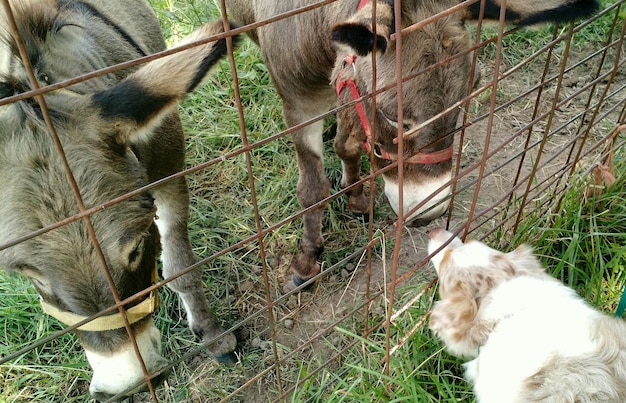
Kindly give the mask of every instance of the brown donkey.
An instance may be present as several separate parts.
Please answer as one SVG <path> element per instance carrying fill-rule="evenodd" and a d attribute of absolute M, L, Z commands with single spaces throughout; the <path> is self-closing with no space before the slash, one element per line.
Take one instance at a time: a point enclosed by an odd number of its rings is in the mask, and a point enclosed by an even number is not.
<path fill-rule="evenodd" d="M 402 125 L 398 124 L 397 70 L 395 44 L 390 38 L 396 27 L 405 28 L 460 4 L 461 0 L 402 0 L 400 16 L 394 14 L 394 0 L 376 1 L 376 22 L 372 21 L 372 0 L 338 0 L 338 1 L 260 26 L 248 34 L 260 47 L 274 85 L 282 99 L 285 122 L 291 127 L 323 114 L 335 105 L 344 105 L 372 92 L 373 65 L 370 53 L 376 48 L 376 89 L 389 89 L 376 96 L 375 119 L 370 98 L 338 111 L 338 127 L 334 147 L 343 164 L 342 187 L 351 186 L 359 180 L 361 150 L 372 150 L 375 170 L 382 169 L 386 195 L 393 209 L 408 219 L 432 220 L 446 211 L 449 203 L 453 148 L 453 139 L 459 111 L 454 105 L 466 95 L 472 71 L 469 49 L 472 43 L 464 22 L 480 17 L 480 2 L 450 13 L 402 36 L 402 77 L 407 79 L 402 86 Z M 302 206 L 307 208 L 328 197 L 330 185 L 324 174 L 322 137 L 323 121 L 318 121 L 294 132 L 293 137 L 299 165 L 298 198 Z M 591 14 L 598 8 L 595 0 L 555 0 L 551 1 L 511 0 L 506 3 L 507 21 L 519 26 L 550 21 L 568 21 Z M 293 277 L 287 288 L 299 285 L 319 273 L 320 267 L 317 261 L 323 250 L 322 207 L 304 214 L 304 234 L 300 246 L 301 252 L 292 263 Z M 316 0 L 226 0 L 230 15 L 240 24 L 252 24 L 320 2 Z M 368 211 L 368 200 L 360 184 L 349 190 L 349 210 L 362 215 Z M 484 18 L 498 19 L 502 0 L 486 0 Z M 396 137 L 406 132 L 403 143 L 403 181 L 401 190 L 398 175 L 398 148 Z"/>
<path fill-rule="evenodd" d="M 146 1 L 102 0 L 12 0 L 0 15 L 0 223 L 0 266 L 28 276 L 41 296 L 44 309 L 69 326 L 115 305 L 115 300 L 105 274 L 105 264 L 122 301 L 148 288 L 156 279 L 156 260 L 161 253 L 164 279 L 173 276 L 197 262 L 189 242 L 187 228 L 189 196 L 183 176 L 101 209 L 89 217 L 101 250 L 91 243 L 87 221 L 80 219 L 19 243 L 15 242 L 76 214 L 79 208 L 61 158 L 43 119 L 43 107 L 33 97 L 11 102 L 1 100 L 34 89 L 19 51 L 22 42 L 38 83 L 41 87 L 166 49 L 158 22 Z M 176 109 L 177 102 L 196 87 L 227 50 L 224 38 L 154 61 L 137 68 L 118 71 L 46 93 L 43 97 L 86 208 L 93 208 L 182 170 L 184 161 L 184 143 L 182 127 Z M 94 372 L 90 388 L 91 396 L 102 400 L 121 393 L 132 393 L 145 377 L 121 315 L 117 309 L 75 330 Z M 167 284 L 181 296 L 191 330 L 209 344 L 209 350 L 219 359 L 228 359 L 237 344 L 231 333 L 215 341 L 224 331 L 211 311 L 203 291 L 200 268 Z M 164 378 L 167 362 L 161 355 L 160 335 L 150 316 L 157 304 L 155 291 L 123 306 L 148 372 L 155 375 L 154 385 Z M 184 44 L 224 32 L 222 21 L 202 27 L 184 40 Z M 8 29 L 13 14 L 19 33 L 19 40 Z"/>

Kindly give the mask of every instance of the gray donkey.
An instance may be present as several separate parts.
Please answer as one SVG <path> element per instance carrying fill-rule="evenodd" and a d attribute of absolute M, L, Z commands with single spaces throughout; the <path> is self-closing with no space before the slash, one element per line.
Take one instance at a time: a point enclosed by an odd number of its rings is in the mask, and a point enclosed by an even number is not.
<path fill-rule="evenodd" d="M 115 203 L 110 201 L 183 169 L 184 143 L 182 127 L 176 109 L 177 102 L 196 87 L 226 51 L 226 40 L 221 38 L 136 68 L 121 70 L 48 92 L 43 97 L 86 208 L 103 207 L 89 217 L 101 250 L 90 241 L 89 226 L 84 219 L 66 220 L 79 212 L 78 202 L 44 119 L 43 108 L 32 96 L 12 103 L 6 99 L 33 89 L 19 51 L 22 42 L 39 86 L 58 83 L 93 71 L 166 49 L 157 19 L 145 1 L 105 0 L 12 0 L 0 15 L 0 255 L 0 266 L 28 276 L 41 296 L 43 308 L 69 326 L 113 306 L 116 302 L 104 272 L 107 267 L 121 301 L 131 297 L 155 283 L 156 259 L 161 252 L 163 278 L 170 278 L 197 262 L 188 238 L 187 225 L 189 197 L 185 177 L 179 177 Z M 89 393 L 99 400 L 127 391 L 132 394 L 144 377 L 142 366 L 135 354 L 121 314 L 115 309 L 75 330 L 94 371 Z M 209 349 L 218 359 L 228 359 L 237 345 L 235 337 L 230 333 L 214 342 L 223 331 L 210 309 L 202 288 L 201 273 L 198 268 L 167 284 L 181 296 L 191 331 L 210 344 Z M 148 373 L 155 374 L 153 385 L 165 378 L 167 361 L 161 356 L 160 336 L 150 315 L 156 306 L 156 291 L 123 305 Z M 222 21 L 199 28 L 182 43 L 188 43 L 224 32 Z M 16 37 L 9 31 L 12 14 L 20 34 Z M 57 225 L 61 220 L 72 221 L 65 225 Z"/>
<path fill-rule="evenodd" d="M 338 126 L 334 147 L 343 164 L 342 188 L 350 186 L 348 208 L 356 214 L 368 213 L 368 199 L 364 193 L 362 184 L 354 185 L 359 179 L 362 148 L 373 153 L 373 169 L 382 171 L 387 199 L 396 212 L 402 211 L 405 219 L 432 220 L 446 211 L 449 203 L 453 148 L 453 138 L 459 114 L 459 104 L 471 86 L 472 67 L 469 52 L 471 40 L 464 22 L 480 18 L 481 1 L 448 14 L 449 9 L 460 4 L 461 0 L 401 0 L 400 15 L 394 15 L 394 0 L 376 0 L 376 21 L 372 21 L 373 0 L 338 0 L 320 7 L 313 7 L 320 0 L 226 0 L 230 15 L 238 24 L 253 24 L 272 18 L 277 20 L 247 33 L 259 45 L 275 86 L 282 99 L 284 117 L 289 128 L 308 121 L 336 106 L 354 104 L 338 111 Z M 329 182 L 324 175 L 322 135 L 323 122 L 319 120 L 294 132 L 293 137 L 299 168 L 297 195 L 302 207 L 309 208 L 329 196 Z M 484 0 L 484 18 L 498 20 L 501 4 L 506 4 L 506 21 L 520 26 L 550 21 L 569 21 L 592 14 L 598 6 L 595 0 L 557 0 L 545 1 L 523 0 Z M 323 205 L 304 214 L 304 234 L 300 246 L 301 252 L 292 263 L 293 277 L 285 286 L 289 289 L 316 275 L 321 270 L 317 261 L 323 251 L 322 226 Z M 441 13 L 441 18 L 402 34 L 402 111 L 398 110 L 396 42 L 390 39 L 397 23 L 403 29 Z M 362 97 L 372 93 L 374 66 L 376 90 L 386 90 L 377 96 L 373 115 L 371 99 L 354 103 Z M 397 138 L 403 136 L 403 177 L 401 190 L 397 161 L 399 157 Z M 294 14 L 294 10 L 306 7 L 308 11 L 279 19 L 280 14 Z M 371 53 L 375 48 L 377 52 L 373 67 Z M 403 125 L 398 125 L 400 111 Z"/>

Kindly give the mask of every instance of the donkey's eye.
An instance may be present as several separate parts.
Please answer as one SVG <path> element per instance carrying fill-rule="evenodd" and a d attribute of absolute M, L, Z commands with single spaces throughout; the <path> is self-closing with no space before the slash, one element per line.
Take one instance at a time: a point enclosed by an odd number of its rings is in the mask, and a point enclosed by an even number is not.
<path fill-rule="evenodd" d="M 374 155 L 379 158 L 381 159 L 385 159 L 384 158 L 382 154 L 382 150 L 381 147 L 379 143 L 376 143 L 374 146 Z"/>
<path fill-rule="evenodd" d="M 47 85 L 51 84 L 50 83 L 50 79 L 49 76 L 45 73 L 41 73 L 39 76 L 40 81 L 41 81 Z"/>
<path fill-rule="evenodd" d="M 142 238 L 136 245 L 132 250 L 128 256 L 128 261 L 129 265 L 133 266 L 137 264 L 142 254 L 144 245 L 144 238 Z"/>
<path fill-rule="evenodd" d="M 398 124 L 397 120 L 394 120 L 381 111 L 381 114 L 387 122 L 388 124 L 397 129 L 398 128 Z M 406 119 L 403 119 L 403 131 L 406 132 L 410 131 L 413 125 L 411 121 Z"/>

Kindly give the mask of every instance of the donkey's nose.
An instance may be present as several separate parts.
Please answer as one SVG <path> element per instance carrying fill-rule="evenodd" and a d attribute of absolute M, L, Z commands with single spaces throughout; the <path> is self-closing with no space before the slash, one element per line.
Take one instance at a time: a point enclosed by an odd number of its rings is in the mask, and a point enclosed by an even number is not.
<path fill-rule="evenodd" d="M 90 393 L 96 399 L 112 397 L 115 399 L 118 394 L 122 397 L 134 394 L 146 388 L 146 379 L 140 358 L 150 375 L 157 374 L 151 382 L 155 386 L 163 381 L 167 375 L 169 362 L 161 354 L 160 334 L 151 319 L 142 327 L 135 330 L 135 338 L 141 357 L 137 356 L 136 352 L 130 340 L 120 345 L 117 351 L 98 351 L 85 347 L 85 352 L 93 370 L 93 375 L 90 387 Z"/>
<path fill-rule="evenodd" d="M 106 390 L 100 386 L 93 383 L 90 386 L 90 394 L 96 401 L 120 401 L 137 393 L 147 391 L 148 387 L 147 381 L 141 383 L 134 388 L 125 391 L 113 392 Z M 161 372 L 149 380 L 154 389 L 155 388 L 159 387 L 168 377 L 172 369 L 168 367 L 168 362 L 164 359 L 158 363 L 160 370 L 158 369 L 153 370 L 152 372 Z"/>
<path fill-rule="evenodd" d="M 418 182 L 413 182 L 407 178 L 401 190 L 394 178 L 384 176 L 385 184 L 384 190 L 388 200 L 395 213 L 398 214 L 401 207 L 403 212 L 406 223 L 413 222 L 418 220 L 421 225 L 424 225 L 445 213 L 449 206 L 449 196 L 451 191 L 449 186 L 445 187 L 450 178 L 450 172 L 439 177 L 424 179 Z M 402 203 L 400 203 L 400 192 L 402 189 Z M 415 211 L 412 211 L 419 205 L 421 207 Z M 443 190 L 439 189 L 444 186 Z"/>
<path fill-rule="evenodd" d="M 92 398 L 99 402 L 104 401 L 108 401 L 114 397 L 116 395 L 109 394 L 104 392 L 94 391 L 90 391 Z"/>

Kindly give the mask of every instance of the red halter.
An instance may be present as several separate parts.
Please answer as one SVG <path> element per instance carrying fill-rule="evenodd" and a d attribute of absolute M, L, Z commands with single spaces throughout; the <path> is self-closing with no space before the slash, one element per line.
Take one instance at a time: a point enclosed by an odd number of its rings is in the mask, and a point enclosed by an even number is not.
<path fill-rule="evenodd" d="M 430 153 L 418 153 L 404 159 L 404 163 L 417 164 L 434 164 L 450 160 L 452 159 L 454 150 L 453 143 L 448 148 Z M 362 141 L 362 145 L 368 154 L 371 153 L 372 131 L 371 126 L 367 118 L 362 102 L 360 101 L 355 104 L 355 106 L 365 133 L 366 139 Z M 338 96 L 346 87 L 350 90 L 353 99 L 355 100 L 360 98 L 359 90 L 353 78 L 342 79 L 340 71 L 336 81 L 336 92 Z M 379 147 L 378 150 L 378 156 L 383 159 L 390 161 L 398 160 L 397 154 L 388 152 Z M 347 55 L 344 60 L 344 66 L 351 65 L 354 71 L 356 71 L 355 65 L 356 55 Z M 369 0 L 361 0 L 359 7 L 361 7 Z"/>

